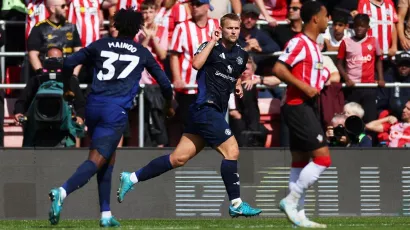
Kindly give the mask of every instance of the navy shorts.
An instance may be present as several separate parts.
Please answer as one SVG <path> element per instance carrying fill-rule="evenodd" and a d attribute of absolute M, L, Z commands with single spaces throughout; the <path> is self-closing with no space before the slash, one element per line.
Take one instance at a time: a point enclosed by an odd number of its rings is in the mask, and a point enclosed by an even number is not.
<path fill-rule="evenodd" d="M 213 147 L 217 147 L 231 137 L 232 133 L 230 128 L 227 122 L 226 122 L 224 113 L 218 111 L 215 107 L 206 105 L 198 106 L 194 104 L 190 106 L 189 111 L 188 119 L 185 124 L 185 128 L 184 133 L 187 133 L 201 136 L 209 145 Z"/>
<path fill-rule="evenodd" d="M 90 150 L 96 149 L 104 158 L 108 160 L 115 151 L 122 136 L 126 128 L 128 120 L 128 115 L 126 111 L 121 107 L 117 105 L 111 104 L 106 104 L 88 103 L 86 107 L 86 115 L 85 120 L 87 127 L 88 131 L 87 132 L 91 139 Z"/>

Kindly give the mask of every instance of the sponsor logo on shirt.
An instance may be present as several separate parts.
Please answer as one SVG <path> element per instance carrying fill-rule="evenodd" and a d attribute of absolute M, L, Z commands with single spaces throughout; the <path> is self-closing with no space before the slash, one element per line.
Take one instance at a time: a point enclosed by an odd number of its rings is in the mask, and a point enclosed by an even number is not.
<path fill-rule="evenodd" d="M 218 76 L 222 77 L 223 78 L 231 81 L 234 82 L 236 81 L 236 79 L 228 75 L 226 75 L 218 71 L 216 71 L 215 75 Z"/>
<path fill-rule="evenodd" d="M 369 53 L 367 56 L 357 55 L 351 58 L 347 58 L 347 61 L 351 62 L 362 63 L 366 63 L 372 61 L 372 57 Z"/>

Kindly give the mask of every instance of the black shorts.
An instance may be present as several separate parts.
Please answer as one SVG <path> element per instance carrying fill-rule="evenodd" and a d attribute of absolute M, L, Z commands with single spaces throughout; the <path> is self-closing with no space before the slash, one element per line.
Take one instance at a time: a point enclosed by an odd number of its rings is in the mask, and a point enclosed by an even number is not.
<path fill-rule="evenodd" d="M 293 151 L 309 152 L 320 148 L 327 145 L 326 141 L 326 137 L 322 128 L 318 113 L 316 108 L 312 104 L 304 103 L 299 105 L 288 105 L 286 104 L 282 106 L 282 110 L 287 125 L 289 129 L 289 142 L 290 150 Z"/>

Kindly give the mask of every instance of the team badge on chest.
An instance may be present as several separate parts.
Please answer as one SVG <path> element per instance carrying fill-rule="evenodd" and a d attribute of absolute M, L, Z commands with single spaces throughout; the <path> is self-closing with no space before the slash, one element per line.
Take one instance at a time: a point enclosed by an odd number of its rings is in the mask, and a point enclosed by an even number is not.
<path fill-rule="evenodd" d="M 241 57 L 237 57 L 237 59 L 236 60 L 238 65 L 242 65 L 243 63 L 243 58 Z"/>

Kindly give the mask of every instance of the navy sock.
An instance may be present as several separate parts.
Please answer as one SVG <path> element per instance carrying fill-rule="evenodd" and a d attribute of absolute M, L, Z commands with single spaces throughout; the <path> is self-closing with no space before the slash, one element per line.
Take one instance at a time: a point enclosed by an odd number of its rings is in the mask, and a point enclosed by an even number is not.
<path fill-rule="evenodd" d="M 111 186 L 113 167 L 113 165 L 108 165 L 101 169 L 97 174 L 98 189 L 99 195 L 100 212 L 106 211 L 110 211 L 110 202 Z"/>
<path fill-rule="evenodd" d="M 97 165 L 93 162 L 89 160 L 86 160 L 79 166 L 74 174 L 64 183 L 62 187 L 66 190 L 67 196 L 74 191 L 80 188 L 86 184 L 90 179 L 97 171 L 98 170 Z"/>
<path fill-rule="evenodd" d="M 138 179 L 138 181 L 145 181 L 158 176 L 172 169 L 174 169 L 173 168 L 170 161 L 170 155 L 168 154 L 169 155 L 164 155 L 157 158 L 153 160 L 144 167 L 135 172 L 136 175 Z"/>
<path fill-rule="evenodd" d="M 237 160 L 229 160 L 223 159 L 221 165 L 221 175 L 225 185 L 228 196 L 230 201 L 237 198 L 240 198 L 240 187 Z"/>

